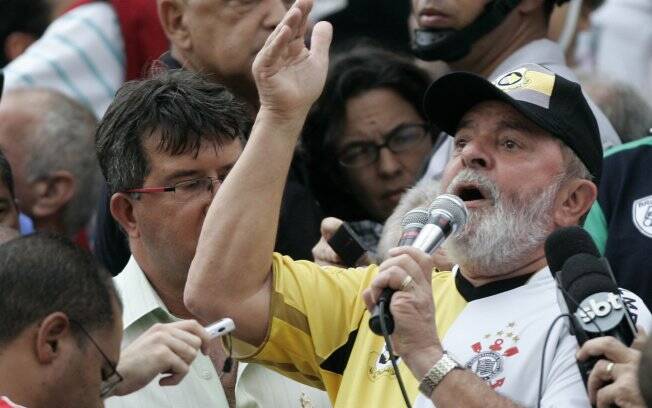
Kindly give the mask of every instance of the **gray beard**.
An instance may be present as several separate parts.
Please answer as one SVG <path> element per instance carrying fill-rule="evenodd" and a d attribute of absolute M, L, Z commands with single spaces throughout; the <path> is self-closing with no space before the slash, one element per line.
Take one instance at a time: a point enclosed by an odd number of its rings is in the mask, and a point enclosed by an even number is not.
<path fill-rule="evenodd" d="M 461 265 L 466 272 L 476 271 L 486 277 L 503 275 L 526 264 L 529 256 L 542 246 L 546 238 L 553 229 L 552 214 L 553 203 L 561 184 L 561 179 L 546 188 L 524 196 L 506 196 L 500 192 L 495 184 L 485 177 L 472 170 L 463 170 L 450 184 L 449 191 L 452 191 L 459 182 L 473 182 L 483 186 L 491 192 L 494 203 L 492 207 L 469 210 L 469 220 L 459 234 L 448 239 L 444 245 L 451 260 Z"/>

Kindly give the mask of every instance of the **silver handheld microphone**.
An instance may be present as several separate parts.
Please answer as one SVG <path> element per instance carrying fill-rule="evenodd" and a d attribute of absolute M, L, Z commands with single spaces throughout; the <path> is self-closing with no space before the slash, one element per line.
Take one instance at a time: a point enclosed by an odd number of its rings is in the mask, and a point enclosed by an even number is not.
<path fill-rule="evenodd" d="M 428 222 L 429 216 L 429 210 L 423 207 L 418 207 L 406 213 L 402 219 L 401 225 L 402 227 L 402 235 L 397 246 L 407 246 L 412 245 L 415 240 L 424 226 Z"/>
<path fill-rule="evenodd" d="M 450 235 L 454 234 L 466 224 L 468 217 L 468 212 L 463 201 L 458 196 L 447 194 L 442 194 L 435 199 L 429 207 L 429 215 L 428 223 L 424 226 L 412 245 L 413 246 L 420 249 L 426 253 L 431 254 L 437 250 Z"/>
<path fill-rule="evenodd" d="M 468 212 L 463 201 L 459 197 L 448 194 L 442 194 L 435 199 L 429 207 L 429 217 L 428 222 L 421 230 L 419 234 L 411 245 L 429 254 L 433 253 L 442 245 L 446 238 L 460 230 L 467 221 L 468 217 Z M 375 333 L 379 335 L 383 334 L 382 330 L 381 319 L 383 319 L 388 334 L 393 333 L 394 327 L 393 317 L 389 311 L 389 306 L 391 298 L 395 291 L 389 287 L 384 289 L 379 297 L 377 304 L 372 312 L 369 322 L 370 329 Z M 380 303 L 385 303 L 386 313 L 380 314 Z"/>

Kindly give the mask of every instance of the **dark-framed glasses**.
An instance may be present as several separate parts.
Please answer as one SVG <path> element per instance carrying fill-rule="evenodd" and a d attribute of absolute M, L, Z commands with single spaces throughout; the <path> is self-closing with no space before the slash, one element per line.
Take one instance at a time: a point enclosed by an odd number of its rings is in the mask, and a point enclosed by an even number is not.
<path fill-rule="evenodd" d="M 212 196 L 223 181 L 225 177 L 208 177 L 208 176 L 179 182 L 170 186 L 162 187 L 146 187 L 130 189 L 123 191 L 126 193 L 151 193 L 172 192 L 175 201 L 181 203 L 189 202 L 207 193 Z"/>
<path fill-rule="evenodd" d="M 352 143 L 344 147 L 338 154 L 339 163 L 343 166 L 348 167 L 363 167 L 374 163 L 378 160 L 381 148 L 386 147 L 394 153 L 401 153 L 409 150 L 419 145 L 430 133 L 430 127 L 426 124 L 404 124 L 397 127 L 385 136 L 382 144 L 371 142 L 358 142 Z"/>
<path fill-rule="evenodd" d="M 94 346 L 104 359 L 106 364 L 101 366 L 101 380 L 100 397 L 105 398 L 111 395 L 113 391 L 117 386 L 124 379 L 121 374 L 117 370 L 117 363 L 112 362 L 85 328 L 77 321 L 70 319 L 70 322 L 77 326 L 80 330 Z"/>

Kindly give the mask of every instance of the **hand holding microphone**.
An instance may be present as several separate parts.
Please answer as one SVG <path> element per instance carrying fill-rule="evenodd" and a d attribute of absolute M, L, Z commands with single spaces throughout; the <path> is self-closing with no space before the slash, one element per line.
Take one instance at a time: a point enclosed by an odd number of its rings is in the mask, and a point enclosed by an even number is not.
<path fill-rule="evenodd" d="M 607 336 L 592 339 L 585 342 L 577 353 L 577 361 L 584 361 L 596 357 L 602 357 L 593 367 L 587 383 L 588 394 L 592 404 L 598 407 L 609 407 L 613 406 L 635 408 L 645 408 L 646 406 L 638 386 L 638 374 L 641 351 L 633 347 L 628 347 L 613 337 Z M 646 336 L 639 333 L 639 339 L 643 340 Z"/>
<path fill-rule="evenodd" d="M 561 309 L 571 313 L 571 329 L 581 347 L 577 354 L 578 365 L 592 403 L 598 407 L 645 407 L 638 389 L 637 370 L 640 352 L 631 346 L 637 334 L 628 309 L 624 303 L 608 263 L 599 253 L 592 239 L 585 230 L 579 227 L 567 227 L 556 231 L 546 239 L 545 251 L 550 269 L 560 288 L 559 300 Z"/>
<path fill-rule="evenodd" d="M 430 206 L 428 210 L 428 221 L 419 229 L 419 222 L 423 220 L 423 209 L 415 209 L 405 215 L 403 223 L 403 234 L 398 244 L 408 245 L 417 249 L 428 256 L 430 266 L 427 274 L 432 271 L 432 262 L 429 256 L 437 250 L 449 236 L 459 230 L 466 222 L 468 215 L 466 208 L 462 200 L 453 195 L 444 194 L 437 197 Z M 381 264 L 379 275 L 376 280 L 376 288 L 382 288 L 381 293 L 377 296 L 372 283 L 371 299 L 377 299 L 369 323 L 371 330 L 377 334 L 382 335 L 380 318 L 384 320 L 389 335 L 394 331 L 394 321 L 389 310 L 391 299 L 396 290 L 406 290 L 415 278 L 393 264 L 392 257 Z M 400 281 L 394 283 L 390 278 L 382 282 L 382 275 L 386 270 L 388 275 L 392 273 L 394 281 L 400 275 Z M 381 304 L 384 305 L 385 313 L 381 313 Z M 418 234 L 414 235 L 418 229 Z M 398 253 L 394 250 L 394 254 Z"/>

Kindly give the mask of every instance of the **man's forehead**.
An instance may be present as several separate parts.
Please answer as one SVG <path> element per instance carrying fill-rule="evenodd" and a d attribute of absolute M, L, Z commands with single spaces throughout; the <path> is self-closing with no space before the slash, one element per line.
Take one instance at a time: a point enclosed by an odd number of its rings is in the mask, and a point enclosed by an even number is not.
<path fill-rule="evenodd" d="M 144 153 L 149 165 L 149 176 L 156 174 L 157 177 L 166 177 L 175 174 L 200 174 L 208 163 L 211 169 L 232 165 L 234 160 L 242 150 L 242 143 L 239 139 L 233 140 L 226 140 L 220 145 L 217 141 L 200 139 L 198 147 L 190 143 L 186 143 L 183 150 L 178 153 L 166 150 L 161 143 L 161 138 L 152 136 L 146 139 L 143 143 Z"/>

